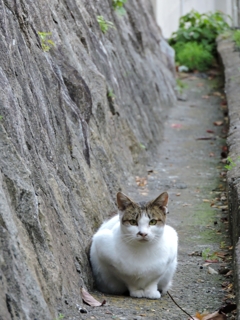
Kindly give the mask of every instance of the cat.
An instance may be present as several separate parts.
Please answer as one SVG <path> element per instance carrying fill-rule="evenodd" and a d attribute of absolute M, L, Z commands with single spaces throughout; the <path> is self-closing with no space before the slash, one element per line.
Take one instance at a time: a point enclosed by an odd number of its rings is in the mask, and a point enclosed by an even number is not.
<path fill-rule="evenodd" d="M 176 231 L 171 227 L 165 224 L 166 219 L 168 200 L 168 192 L 163 192 L 154 200 L 147 202 L 135 202 L 121 192 L 117 192 L 117 197 L 118 215 L 103 223 L 99 229 L 93 237 L 90 252 L 90 259 L 95 280 L 98 289 L 104 293 L 117 294 L 122 294 L 129 291 L 131 297 L 155 299 L 161 298 L 161 294 L 166 293 L 170 286 L 177 266 L 177 257 L 178 237 Z"/>

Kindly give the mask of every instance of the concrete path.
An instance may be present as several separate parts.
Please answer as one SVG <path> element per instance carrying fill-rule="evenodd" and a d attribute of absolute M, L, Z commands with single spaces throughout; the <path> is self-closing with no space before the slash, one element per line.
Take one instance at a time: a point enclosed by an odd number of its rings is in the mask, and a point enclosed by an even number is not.
<path fill-rule="evenodd" d="M 188 97 L 186 101 L 179 102 L 177 106 L 170 111 L 169 117 L 165 122 L 165 138 L 155 159 L 149 163 L 149 172 L 146 186 L 142 187 L 135 185 L 130 191 L 122 190 L 134 199 L 144 198 L 152 199 L 163 191 L 169 191 L 170 197 L 168 223 L 178 231 L 179 237 L 179 246 L 178 269 L 170 292 L 178 304 L 193 316 L 198 310 L 201 314 L 204 310 L 212 312 L 224 305 L 224 301 L 230 301 L 233 296 L 231 289 L 232 278 L 222 275 L 209 273 L 209 266 L 218 273 L 218 269 L 228 267 L 231 262 L 231 257 L 227 249 L 230 245 L 227 231 L 228 227 L 225 191 L 224 165 L 221 161 L 221 153 L 225 144 L 226 128 L 223 122 L 224 97 L 219 92 L 220 78 L 213 76 L 207 79 L 194 75 L 189 75 L 184 81 L 189 87 L 183 92 Z M 80 319 L 157 319 L 167 320 L 188 318 L 171 300 L 168 296 L 164 296 L 161 300 L 133 299 L 129 297 L 113 297 L 94 292 L 94 296 L 100 300 L 107 299 L 107 306 L 96 308 L 84 306 L 88 313 L 80 315 Z M 200 256 L 202 252 L 210 255 L 210 259 L 216 259 L 212 256 L 214 252 L 225 258 L 219 263 L 213 263 L 208 266 L 204 266 L 205 260 Z M 207 140 L 197 140 L 200 138 L 207 138 Z"/>

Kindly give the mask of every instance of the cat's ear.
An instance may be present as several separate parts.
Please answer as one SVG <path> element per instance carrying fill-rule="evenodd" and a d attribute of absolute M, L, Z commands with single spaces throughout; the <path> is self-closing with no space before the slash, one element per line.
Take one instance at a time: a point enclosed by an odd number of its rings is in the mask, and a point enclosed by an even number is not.
<path fill-rule="evenodd" d="M 163 192 L 163 193 L 159 195 L 156 199 L 151 202 L 152 205 L 156 205 L 160 208 L 164 208 L 165 209 L 165 213 L 168 213 L 168 207 L 167 209 L 168 203 L 168 194 L 167 192 Z"/>
<path fill-rule="evenodd" d="M 120 211 L 124 211 L 131 203 L 132 205 L 132 200 L 126 196 L 126 195 L 121 192 L 118 192 L 117 195 L 117 205 Z"/>

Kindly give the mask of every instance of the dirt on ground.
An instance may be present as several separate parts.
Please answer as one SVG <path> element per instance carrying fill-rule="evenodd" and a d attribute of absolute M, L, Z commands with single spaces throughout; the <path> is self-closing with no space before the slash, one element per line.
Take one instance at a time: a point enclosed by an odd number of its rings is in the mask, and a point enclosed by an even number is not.
<path fill-rule="evenodd" d="M 215 70 L 207 74 L 189 74 L 183 75 L 180 85 L 185 88 L 179 94 L 180 99 L 176 107 L 171 110 L 165 124 L 164 140 L 160 147 L 160 152 L 149 164 L 148 175 L 144 177 L 136 177 L 136 184 L 123 191 L 134 199 L 152 199 L 165 190 L 170 194 L 169 209 L 167 223 L 177 230 L 179 237 L 179 245 L 178 266 L 170 293 L 178 304 L 186 311 L 194 317 L 197 313 L 211 313 L 228 303 L 234 302 L 234 294 L 232 282 L 231 259 L 231 246 L 228 231 L 228 223 L 227 200 L 225 187 L 226 183 L 226 171 L 223 159 L 227 157 L 226 139 L 227 131 L 227 108 L 221 80 L 219 72 Z M 104 298 L 107 302 L 103 307 L 80 306 L 79 319 L 133 319 L 160 319 L 165 320 L 190 318 L 166 295 L 159 300 L 137 299 L 126 296 L 109 296 L 96 291 L 90 293 L 101 302 Z M 235 319 L 233 312 L 227 315 L 228 319 Z M 68 302 L 70 308 L 77 307 Z"/>

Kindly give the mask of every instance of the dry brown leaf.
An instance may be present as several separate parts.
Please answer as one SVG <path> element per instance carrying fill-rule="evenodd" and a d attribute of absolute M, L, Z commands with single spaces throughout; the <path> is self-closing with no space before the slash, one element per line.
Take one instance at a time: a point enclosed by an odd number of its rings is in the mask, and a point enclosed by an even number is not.
<path fill-rule="evenodd" d="M 172 125 L 171 123 L 171 127 L 174 128 L 181 128 L 182 126 L 182 124 L 173 123 Z"/>
<path fill-rule="evenodd" d="M 181 193 L 177 193 L 174 195 L 179 196 L 181 195 Z"/>
<path fill-rule="evenodd" d="M 219 92 L 214 92 L 213 95 L 216 96 L 220 96 L 223 95 Z"/>
<path fill-rule="evenodd" d="M 207 95 L 202 96 L 203 99 L 209 99 L 209 96 Z"/>
<path fill-rule="evenodd" d="M 223 125 L 223 121 L 216 121 L 212 123 L 216 126 L 222 126 Z"/>
<path fill-rule="evenodd" d="M 106 299 L 105 301 L 104 299 L 102 303 L 97 300 L 82 287 L 80 290 L 82 298 L 83 301 L 87 304 L 94 307 L 102 306 L 106 303 Z"/>
<path fill-rule="evenodd" d="M 191 206 L 191 204 L 185 203 L 182 205 L 183 207 L 187 206 Z"/>
<path fill-rule="evenodd" d="M 147 178 L 143 177 L 136 176 L 135 179 L 136 182 L 138 186 L 143 187 L 147 185 Z"/>

